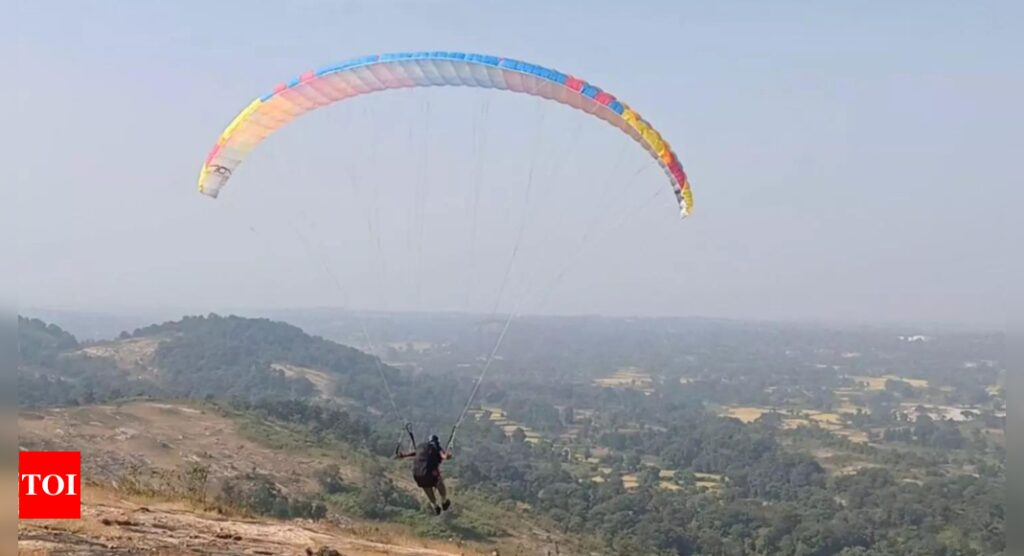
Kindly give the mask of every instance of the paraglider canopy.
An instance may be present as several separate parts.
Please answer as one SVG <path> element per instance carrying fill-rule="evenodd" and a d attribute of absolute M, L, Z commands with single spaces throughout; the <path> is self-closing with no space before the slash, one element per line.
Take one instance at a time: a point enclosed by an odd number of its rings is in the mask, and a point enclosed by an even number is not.
<path fill-rule="evenodd" d="M 619 128 L 643 146 L 664 170 L 674 191 L 682 217 L 692 213 L 693 203 L 689 181 L 675 152 L 656 130 L 634 110 L 611 94 L 583 80 L 566 73 L 513 59 L 479 54 L 434 51 L 399 53 L 365 56 L 304 73 L 288 82 L 279 84 L 270 92 L 254 100 L 236 116 L 222 133 L 203 164 L 198 181 L 199 192 L 215 198 L 240 164 L 257 145 L 275 131 L 304 113 L 335 102 L 367 93 L 399 88 L 441 86 L 463 86 L 506 90 L 542 97 L 574 107 L 606 121 Z"/>

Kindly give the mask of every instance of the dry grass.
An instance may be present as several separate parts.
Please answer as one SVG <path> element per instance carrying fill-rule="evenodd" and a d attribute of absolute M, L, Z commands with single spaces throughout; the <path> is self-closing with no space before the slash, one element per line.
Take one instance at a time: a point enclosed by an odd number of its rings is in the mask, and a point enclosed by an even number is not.
<path fill-rule="evenodd" d="M 638 368 L 631 367 L 629 368 L 621 369 L 611 376 L 594 380 L 594 384 L 601 387 L 610 388 L 632 388 L 647 393 L 653 392 L 654 380 L 650 374 Z"/>
<path fill-rule="evenodd" d="M 837 409 L 836 407 L 836 412 L 841 413 L 856 414 L 858 410 L 867 413 L 870 411 L 867 408 L 851 403 L 848 399 L 843 401 Z"/>
<path fill-rule="evenodd" d="M 884 390 L 886 381 L 887 379 L 880 377 L 852 376 L 848 377 L 860 383 L 863 383 L 866 390 L 873 391 Z"/>
<path fill-rule="evenodd" d="M 724 415 L 737 419 L 745 423 L 750 423 L 755 421 L 765 413 L 771 412 L 770 410 L 754 407 L 728 407 Z"/>
<path fill-rule="evenodd" d="M 508 418 L 504 410 L 499 407 L 493 406 L 481 406 L 481 410 L 473 410 L 468 413 L 478 420 L 485 412 L 489 414 L 489 420 L 496 426 L 501 428 L 506 437 L 510 437 L 517 428 L 523 430 L 527 442 L 533 444 L 537 444 L 543 441 L 544 437 L 542 434 L 528 427 Z"/>
<path fill-rule="evenodd" d="M 837 435 L 843 436 L 853 442 L 864 444 L 868 444 L 869 440 L 867 433 L 861 431 L 846 429 L 835 431 Z"/>
<path fill-rule="evenodd" d="M 886 375 L 886 378 L 896 380 L 900 380 L 908 383 L 915 388 L 927 389 L 930 386 L 929 381 L 922 379 L 915 379 L 899 377 L 894 375 Z"/>
<path fill-rule="evenodd" d="M 114 479 L 133 462 L 159 472 L 177 472 L 187 461 L 209 466 L 211 478 L 228 476 L 253 469 L 274 474 L 285 488 L 305 491 L 316 488 L 309 470 L 333 461 L 327 457 L 297 457 L 266 447 L 243 434 L 238 422 L 214 412 L 181 405 L 146 402 L 50 410 L 36 413 L 44 418 L 19 418 L 19 431 L 23 445 L 36 445 L 55 442 L 63 449 L 81 451 L 83 455 L 83 473 Z M 345 480 L 362 480 L 361 472 L 354 468 L 345 468 L 342 462 L 333 462 L 342 464 L 342 475 Z"/>
<path fill-rule="evenodd" d="M 866 433 L 848 428 L 845 422 L 846 416 L 855 414 L 859 407 L 850 403 L 844 403 L 835 412 L 825 412 L 814 410 L 802 410 L 796 416 L 785 412 L 779 412 L 783 415 L 782 424 L 783 428 L 791 430 L 806 426 L 816 426 L 845 437 L 855 442 L 868 443 L 868 437 Z M 750 423 L 755 421 L 762 415 L 771 411 L 770 409 L 754 407 L 730 407 L 725 410 L 723 414 L 725 416 L 736 418 L 745 423 Z"/>
<path fill-rule="evenodd" d="M 809 422 L 805 419 L 793 418 L 788 418 L 783 420 L 783 427 L 786 429 L 795 429 L 802 426 L 808 426 Z"/>
<path fill-rule="evenodd" d="M 695 483 L 696 486 L 701 489 L 712 490 L 722 489 L 725 482 L 725 476 L 718 474 L 694 472 L 694 475 L 697 479 Z"/>
<path fill-rule="evenodd" d="M 843 423 L 843 417 L 837 413 L 812 411 L 814 410 L 809 410 L 804 412 L 808 417 L 811 420 L 823 425 L 830 425 L 841 426 Z"/>

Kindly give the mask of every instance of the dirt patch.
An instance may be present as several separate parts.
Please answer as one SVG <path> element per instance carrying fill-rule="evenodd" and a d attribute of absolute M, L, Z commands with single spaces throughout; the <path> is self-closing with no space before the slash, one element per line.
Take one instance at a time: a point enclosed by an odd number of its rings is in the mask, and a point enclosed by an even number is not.
<path fill-rule="evenodd" d="M 281 371 L 289 378 L 296 378 L 300 377 L 308 379 L 316 388 L 321 398 L 334 398 L 336 380 L 323 371 L 284 363 L 273 363 L 270 368 Z"/>
<path fill-rule="evenodd" d="M 350 527 L 298 520 L 284 521 L 236 518 L 201 512 L 173 503 L 139 505 L 108 490 L 87 486 L 83 490 L 82 520 L 73 521 L 24 521 L 19 523 L 18 554 L 72 554 L 89 555 L 114 554 L 199 554 L 238 555 L 265 554 L 269 555 L 318 553 L 322 547 L 349 556 L 401 555 L 406 556 L 444 556 L 467 553 L 461 548 L 452 544 L 431 542 L 395 535 L 382 530 L 366 530 L 365 526 Z M 382 542 L 373 536 L 388 536 L 392 542 Z"/>
<path fill-rule="evenodd" d="M 31 419 L 19 418 L 19 434 L 22 447 L 63 449 L 81 451 L 83 455 L 83 475 L 95 481 L 117 482 L 133 465 L 152 470 L 174 472 L 190 462 L 208 466 L 212 477 L 226 477 L 253 470 L 272 474 L 289 491 L 310 491 L 316 488 L 310 471 L 329 462 L 327 458 L 300 457 L 273 450 L 248 439 L 240 432 L 238 423 L 214 411 L 169 404 L 138 402 L 127 404 L 50 410 L 35 413 L 44 417 Z M 358 470 L 342 467 L 341 472 L 343 480 L 360 480 L 362 475 Z"/>
<path fill-rule="evenodd" d="M 154 364 L 155 353 L 164 339 L 158 338 L 139 338 L 137 339 L 120 340 L 98 344 L 81 349 L 77 353 L 91 357 L 100 357 L 113 360 L 121 369 L 129 371 L 138 379 L 155 379 L 159 373 Z"/>

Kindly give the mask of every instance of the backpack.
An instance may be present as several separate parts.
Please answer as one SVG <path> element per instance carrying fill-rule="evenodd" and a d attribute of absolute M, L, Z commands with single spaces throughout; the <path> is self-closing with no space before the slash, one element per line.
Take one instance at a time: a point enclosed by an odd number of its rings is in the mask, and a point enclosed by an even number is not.
<path fill-rule="evenodd" d="M 428 442 L 419 445 L 416 450 L 416 454 L 413 466 L 413 472 L 414 476 L 426 476 L 431 474 L 438 469 L 441 462 L 441 456 L 439 450 Z"/>

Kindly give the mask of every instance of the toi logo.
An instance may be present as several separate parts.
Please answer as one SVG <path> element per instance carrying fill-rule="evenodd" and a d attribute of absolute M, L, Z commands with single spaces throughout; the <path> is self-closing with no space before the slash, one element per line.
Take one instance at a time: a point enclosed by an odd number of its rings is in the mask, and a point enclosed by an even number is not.
<path fill-rule="evenodd" d="M 81 508 L 80 452 L 19 452 L 19 519 L 80 519 Z"/>

